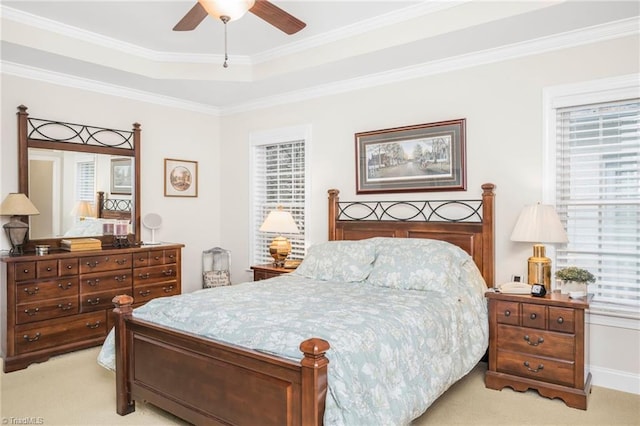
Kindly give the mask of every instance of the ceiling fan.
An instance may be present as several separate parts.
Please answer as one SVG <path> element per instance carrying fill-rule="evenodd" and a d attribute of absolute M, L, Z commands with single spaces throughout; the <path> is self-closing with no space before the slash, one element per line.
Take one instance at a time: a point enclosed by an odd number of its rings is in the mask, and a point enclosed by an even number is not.
<path fill-rule="evenodd" d="M 255 15 L 289 35 L 294 34 L 304 28 L 306 24 L 283 10 L 267 0 L 199 0 L 176 25 L 173 29 L 175 31 L 190 31 L 194 29 L 209 15 L 213 16 L 221 20 L 225 26 L 225 60 L 223 66 L 228 68 L 227 39 L 226 24 L 240 18 L 248 11 Z"/>
<path fill-rule="evenodd" d="M 173 29 L 175 31 L 189 31 L 194 29 L 210 14 L 226 23 L 240 18 L 248 11 L 255 15 L 289 35 L 294 34 L 304 28 L 306 24 L 267 0 L 199 0 L 192 8 L 176 25 Z"/>

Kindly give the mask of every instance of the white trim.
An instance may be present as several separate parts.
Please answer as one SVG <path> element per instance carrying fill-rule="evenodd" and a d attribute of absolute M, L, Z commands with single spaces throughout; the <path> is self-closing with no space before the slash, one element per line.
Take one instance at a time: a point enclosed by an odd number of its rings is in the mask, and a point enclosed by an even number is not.
<path fill-rule="evenodd" d="M 592 308 L 590 308 L 585 317 L 586 323 L 591 324 L 632 330 L 636 331 L 640 331 L 640 318 L 636 317 L 626 317 L 615 313 L 611 313 L 604 310 L 599 311 Z"/>
<path fill-rule="evenodd" d="M 220 109 L 216 107 L 143 91 L 127 87 L 110 84 L 96 80 L 92 80 L 66 74 L 43 69 L 5 61 L 0 61 L 0 73 L 47 83 L 119 97 L 158 105 L 218 116 L 220 115 Z"/>
<path fill-rule="evenodd" d="M 640 375 L 619 370 L 615 370 L 596 366 L 589 366 L 589 369 L 592 375 L 592 385 L 612 389 L 619 391 L 640 395 Z"/>

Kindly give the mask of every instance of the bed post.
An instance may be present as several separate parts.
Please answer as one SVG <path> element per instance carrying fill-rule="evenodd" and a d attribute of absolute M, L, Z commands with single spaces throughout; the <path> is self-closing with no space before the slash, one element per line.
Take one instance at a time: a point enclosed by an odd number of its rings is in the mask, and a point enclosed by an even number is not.
<path fill-rule="evenodd" d="M 486 183 L 482 185 L 483 192 L 482 197 L 483 214 L 482 223 L 483 230 L 482 233 L 483 243 L 483 275 L 488 286 L 493 287 L 495 283 L 494 278 L 495 257 L 494 236 L 494 202 L 495 192 L 494 194 L 495 185 L 491 183 Z"/>
<path fill-rule="evenodd" d="M 115 346 L 116 356 L 115 360 L 116 368 L 116 393 L 117 413 L 121 415 L 125 415 L 135 411 L 135 403 L 131 398 L 129 382 L 130 364 L 131 335 L 126 328 L 126 319 L 132 317 L 132 304 L 134 299 L 130 296 L 126 295 L 120 295 L 115 297 L 112 301 L 116 307 L 114 310 Z"/>
<path fill-rule="evenodd" d="M 105 198 L 104 191 L 98 191 L 97 193 L 96 208 L 96 217 L 98 218 L 102 218 L 103 216 L 103 211 Z"/>
<path fill-rule="evenodd" d="M 327 390 L 327 367 L 329 362 L 324 353 L 330 348 L 329 342 L 315 337 L 302 342 L 299 349 L 304 353 L 304 357 L 301 361 L 302 370 L 301 374 L 302 404 L 301 410 L 302 426 L 322 426 Z"/>
<path fill-rule="evenodd" d="M 328 231 L 329 229 L 328 240 L 333 241 L 337 239 L 336 232 L 336 223 L 338 212 L 339 190 L 335 189 L 329 189 L 328 192 L 329 196 L 328 215 Z"/>

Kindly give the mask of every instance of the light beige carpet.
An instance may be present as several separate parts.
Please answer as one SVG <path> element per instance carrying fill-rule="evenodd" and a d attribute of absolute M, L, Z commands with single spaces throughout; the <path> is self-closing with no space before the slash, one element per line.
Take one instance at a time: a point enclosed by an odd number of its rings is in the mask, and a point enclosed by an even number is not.
<path fill-rule="evenodd" d="M 114 374 L 97 365 L 98 347 L 56 357 L 42 364 L 34 364 L 26 369 L 7 374 L 2 373 L 0 385 L 1 397 L 0 415 L 2 424 L 85 425 L 156 425 L 183 424 L 180 420 L 149 405 L 137 403 L 135 413 L 122 417 L 115 413 L 115 395 Z M 414 422 L 414 426 L 443 425 L 640 425 L 640 396 L 597 387 L 593 388 L 587 411 L 567 408 L 561 400 L 551 400 L 541 397 L 534 391 L 519 393 L 506 388 L 500 392 L 484 388 L 483 376 L 487 365 L 481 362 L 469 375 L 456 384 L 437 400 L 426 413 Z"/>

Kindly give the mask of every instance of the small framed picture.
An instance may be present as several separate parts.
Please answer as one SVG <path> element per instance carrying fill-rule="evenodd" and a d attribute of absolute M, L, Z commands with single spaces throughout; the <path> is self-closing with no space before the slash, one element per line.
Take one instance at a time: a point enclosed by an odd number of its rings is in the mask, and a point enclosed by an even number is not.
<path fill-rule="evenodd" d="M 164 175 L 165 185 L 165 190 L 164 195 L 167 197 L 198 197 L 197 178 L 197 162 L 193 161 L 174 159 L 165 159 L 165 171 Z"/>
<path fill-rule="evenodd" d="M 115 194 L 130 195 L 132 192 L 132 158 L 111 158 L 111 176 L 110 193 Z"/>

